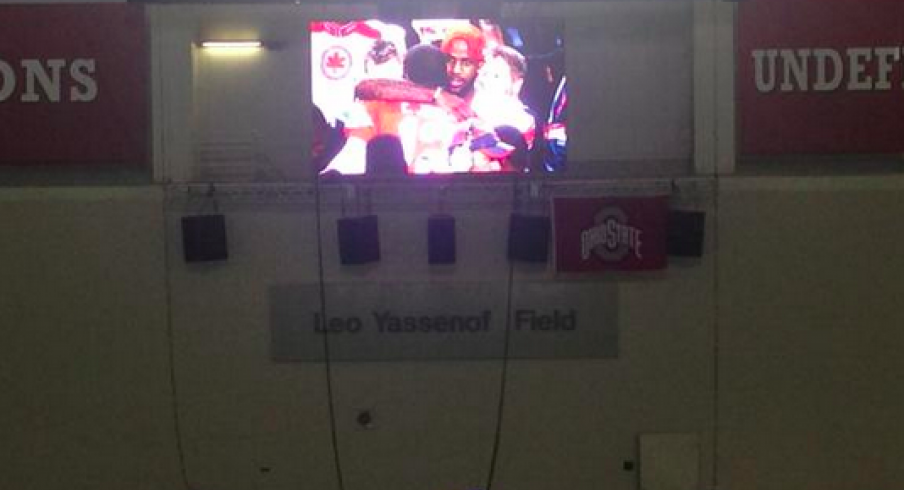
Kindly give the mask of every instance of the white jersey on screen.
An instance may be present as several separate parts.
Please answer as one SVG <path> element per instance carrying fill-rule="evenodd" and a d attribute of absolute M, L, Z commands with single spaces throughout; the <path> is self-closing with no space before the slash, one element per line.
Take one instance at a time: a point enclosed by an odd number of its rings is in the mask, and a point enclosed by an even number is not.
<path fill-rule="evenodd" d="M 383 39 L 395 44 L 400 56 L 404 56 L 404 30 L 399 27 L 374 20 L 342 23 L 325 21 L 311 22 L 312 97 L 314 104 L 319 107 L 330 125 L 343 118 L 343 114 L 354 100 L 354 89 L 358 82 L 368 77 L 365 70 L 367 57 L 377 40 Z"/>

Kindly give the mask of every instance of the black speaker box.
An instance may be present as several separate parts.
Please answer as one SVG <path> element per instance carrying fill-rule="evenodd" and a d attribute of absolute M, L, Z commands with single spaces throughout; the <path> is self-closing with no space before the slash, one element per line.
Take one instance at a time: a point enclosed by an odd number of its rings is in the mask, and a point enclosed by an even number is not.
<path fill-rule="evenodd" d="M 456 261 L 456 237 L 455 218 L 448 215 L 433 215 L 428 218 L 428 263 L 433 265 L 454 264 Z"/>
<path fill-rule="evenodd" d="M 673 211 L 669 211 L 667 230 L 667 249 L 669 255 L 679 257 L 701 257 L 703 253 L 704 232 L 705 224 L 705 213 L 694 211 Z"/>
<path fill-rule="evenodd" d="M 360 265 L 379 261 L 381 257 L 380 250 L 378 222 L 377 216 L 370 215 L 361 217 L 341 218 L 337 221 L 340 261 L 341 265 Z"/>
<path fill-rule="evenodd" d="M 512 214 L 510 220 L 508 243 L 508 259 L 527 262 L 540 263 L 547 263 L 549 252 L 549 244 L 551 225 L 549 217 Z"/>
<path fill-rule="evenodd" d="M 181 223 L 182 227 L 184 260 L 190 263 L 199 262 L 222 261 L 228 259 L 226 228 L 224 215 L 203 215 L 183 217 Z"/>

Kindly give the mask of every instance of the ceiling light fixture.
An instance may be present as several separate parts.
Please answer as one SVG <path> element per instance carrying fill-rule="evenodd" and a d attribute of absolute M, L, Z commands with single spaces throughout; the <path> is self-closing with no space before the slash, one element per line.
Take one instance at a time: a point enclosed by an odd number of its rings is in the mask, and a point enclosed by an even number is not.
<path fill-rule="evenodd" d="M 258 49 L 263 47 L 263 43 L 258 40 L 244 40 L 242 41 L 202 41 L 200 45 L 204 48 L 219 49 Z"/>

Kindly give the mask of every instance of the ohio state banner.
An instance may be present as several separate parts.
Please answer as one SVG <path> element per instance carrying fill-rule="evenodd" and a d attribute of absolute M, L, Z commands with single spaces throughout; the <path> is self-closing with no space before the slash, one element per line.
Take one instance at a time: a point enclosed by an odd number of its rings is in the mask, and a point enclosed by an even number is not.
<path fill-rule="evenodd" d="M 904 3 L 899 0 L 751 0 L 739 3 L 737 70 L 740 152 L 747 155 L 790 154 L 867 154 L 900 153 L 904 148 L 904 26 Z"/>
<path fill-rule="evenodd" d="M 553 204 L 556 268 L 558 272 L 638 271 L 664 269 L 667 265 L 667 198 L 663 196 L 648 197 L 590 198 L 555 198 Z"/>
<path fill-rule="evenodd" d="M 0 5 L 0 165 L 34 165 L 38 164 L 77 165 L 91 164 L 140 165 L 148 161 L 148 94 L 149 62 L 144 12 L 142 5 L 118 4 L 52 4 L 31 5 Z"/>

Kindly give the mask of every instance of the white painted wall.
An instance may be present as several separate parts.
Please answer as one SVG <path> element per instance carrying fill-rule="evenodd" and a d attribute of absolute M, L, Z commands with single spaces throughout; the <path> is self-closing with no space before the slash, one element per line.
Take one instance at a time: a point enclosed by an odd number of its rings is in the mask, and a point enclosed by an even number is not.
<path fill-rule="evenodd" d="M 167 324 L 168 317 L 161 192 L 155 188 L 8 188 L 0 191 L 0 218 L 4 222 L 0 251 L 3 281 L 0 287 L 0 322 L 4 339 L 0 346 L 0 432 L 2 467 L 0 488 L 124 488 L 145 489 L 178 488 L 178 462 L 175 449 Z"/>
<path fill-rule="evenodd" d="M 713 479 L 713 428 L 719 488 L 890 489 L 904 476 L 895 456 L 900 454 L 902 398 L 896 392 L 902 319 L 895 299 L 904 268 L 898 249 L 904 234 L 899 218 L 904 181 L 895 175 L 841 178 L 721 178 L 717 209 L 704 194 L 696 207 L 708 211 L 707 255 L 701 260 L 675 260 L 663 274 L 603 278 L 619 285 L 620 355 L 617 360 L 511 362 L 497 478 L 500 487 L 636 488 L 638 473 L 622 471 L 622 461 L 637 459 L 639 433 L 699 434 L 701 489 Z M 173 418 L 169 354 L 172 346 L 176 399 L 188 477 L 194 488 L 334 488 L 324 367 L 320 364 L 272 364 L 268 359 L 267 285 L 316 279 L 314 216 L 308 204 L 281 200 L 220 201 L 229 227 L 230 260 L 224 264 L 188 265 L 181 260 L 179 216 L 200 210 L 200 203 L 164 198 L 156 188 L 3 189 L 0 201 L 6 239 L 0 242 L 4 280 L 0 297 L 4 329 L 2 385 L 3 488 L 69 489 L 74 483 L 92 488 L 182 488 Z M 478 487 L 486 476 L 499 392 L 499 361 L 343 363 L 332 367 L 339 446 L 347 488 Z M 461 224 L 460 263 L 451 271 L 430 271 L 417 257 L 424 256 L 419 224 L 429 210 L 377 204 L 386 260 L 365 270 L 340 270 L 332 244 L 334 211 L 324 214 L 326 276 L 331 280 L 502 280 L 506 263 L 487 259 L 504 244 L 506 207 L 482 208 L 462 199 L 450 206 Z M 360 431 L 353 420 L 359 408 L 375 409 L 377 429 Z M 516 280 L 550 280 L 545 268 L 519 268 Z"/>
<path fill-rule="evenodd" d="M 898 388 L 903 365 L 899 352 L 904 344 L 904 316 L 899 302 L 904 261 L 900 252 L 904 229 L 899 217 L 904 204 L 900 174 L 869 177 L 796 179 L 790 178 L 729 179 L 722 183 L 719 219 L 720 436 L 719 441 L 720 488 L 745 489 L 789 488 L 843 490 L 859 488 L 893 489 L 899 487 L 904 475 L 901 464 L 904 398 Z"/>

